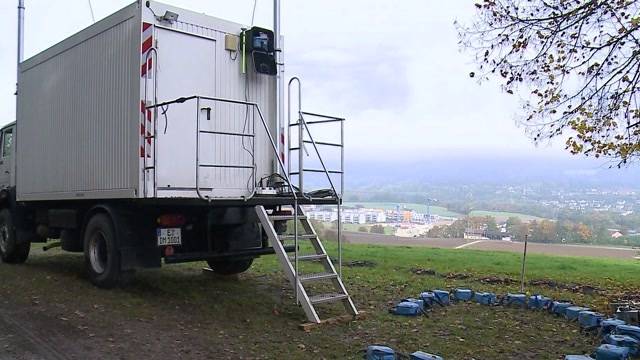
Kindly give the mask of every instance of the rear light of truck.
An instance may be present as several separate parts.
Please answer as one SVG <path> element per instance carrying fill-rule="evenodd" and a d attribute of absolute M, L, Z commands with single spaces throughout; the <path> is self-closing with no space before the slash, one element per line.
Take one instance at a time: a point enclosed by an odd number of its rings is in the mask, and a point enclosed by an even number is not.
<path fill-rule="evenodd" d="M 180 227 L 186 224 L 186 218 L 184 215 L 178 214 L 163 214 L 157 218 L 157 222 L 159 226 L 166 227 Z"/>

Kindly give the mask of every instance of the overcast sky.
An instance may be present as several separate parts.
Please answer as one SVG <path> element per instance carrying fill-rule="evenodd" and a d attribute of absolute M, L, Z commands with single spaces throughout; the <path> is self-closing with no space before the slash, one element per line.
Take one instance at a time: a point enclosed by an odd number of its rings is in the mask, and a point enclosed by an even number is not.
<path fill-rule="evenodd" d="M 349 152 L 354 156 L 388 156 L 418 158 L 441 152 L 474 153 L 540 154 L 554 156 L 564 154 L 561 146 L 536 148 L 512 120 L 519 106 L 515 97 L 501 93 L 496 85 L 487 82 L 481 86 L 467 76 L 473 69 L 471 54 L 460 53 L 454 21 L 468 21 L 474 14 L 473 1 L 406 0 L 400 1 L 365 0 L 307 0 L 303 1 L 283 0 L 283 28 L 287 77 L 298 75 L 303 79 L 305 110 L 345 116 L 348 120 L 347 139 Z M 27 58 L 49 47 L 92 23 L 88 0 L 26 0 L 26 33 L 25 54 Z M 0 5 L 5 20 L 0 23 L 0 47 L 0 124 L 14 120 L 16 0 L 3 0 Z M 246 24 L 250 23 L 253 0 L 167 0 L 173 5 Z M 133 2 L 128 0 L 92 0 L 96 21 Z M 272 4 L 270 0 L 257 0 L 256 24 L 272 28 Z"/>

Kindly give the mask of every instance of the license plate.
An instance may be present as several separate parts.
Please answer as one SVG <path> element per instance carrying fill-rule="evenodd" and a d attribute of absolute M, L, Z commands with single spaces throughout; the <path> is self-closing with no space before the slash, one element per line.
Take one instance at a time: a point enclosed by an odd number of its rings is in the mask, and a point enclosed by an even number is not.
<path fill-rule="evenodd" d="M 181 228 L 158 228 L 157 231 L 158 246 L 177 245 L 181 245 Z"/>

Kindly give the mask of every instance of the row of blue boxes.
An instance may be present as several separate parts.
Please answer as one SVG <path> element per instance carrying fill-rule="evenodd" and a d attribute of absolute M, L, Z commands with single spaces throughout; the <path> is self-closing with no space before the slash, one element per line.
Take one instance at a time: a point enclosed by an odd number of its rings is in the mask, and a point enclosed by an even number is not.
<path fill-rule="evenodd" d="M 447 306 L 452 302 L 471 301 L 485 305 L 498 305 L 520 307 L 535 310 L 544 310 L 572 321 L 576 321 L 583 330 L 597 330 L 603 338 L 602 343 L 592 355 L 567 355 L 564 360 L 623 360 L 640 357 L 640 327 L 626 324 L 623 320 L 615 318 L 607 318 L 602 314 L 585 307 L 578 306 L 566 301 L 555 301 L 542 295 L 508 294 L 500 298 L 494 293 L 486 292 L 475 292 L 470 289 L 455 289 L 451 292 L 444 290 L 423 291 L 417 299 L 413 298 L 404 299 L 393 308 L 391 312 L 398 315 L 413 316 L 424 314 L 436 305 Z M 432 357 L 413 357 L 410 359 L 442 359 L 435 355 L 425 354 Z M 392 359 L 396 358 L 373 357 L 368 359 Z"/>
<path fill-rule="evenodd" d="M 367 348 L 365 359 L 368 360 L 394 360 L 398 358 L 396 352 L 391 348 L 386 346 L 380 345 L 372 345 Z M 417 351 L 409 355 L 409 360 L 443 360 L 443 358 L 439 356 L 431 354 L 426 353 L 421 351 Z"/>

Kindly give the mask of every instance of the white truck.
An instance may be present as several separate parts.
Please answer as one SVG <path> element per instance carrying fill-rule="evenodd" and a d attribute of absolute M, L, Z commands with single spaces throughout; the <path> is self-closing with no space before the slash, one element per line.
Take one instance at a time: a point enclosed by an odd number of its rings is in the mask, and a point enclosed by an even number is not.
<path fill-rule="evenodd" d="M 207 261 L 213 271 L 224 275 L 247 271 L 255 257 L 276 252 L 310 320 L 319 321 L 313 304 L 342 301 L 351 314 L 357 313 L 332 262 L 302 212 L 302 204 L 339 205 L 341 201 L 343 168 L 343 119 L 298 111 L 288 125 L 289 138 L 285 146 L 282 70 L 277 36 L 270 30 L 242 25 L 152 1 L 138 1 L 38 54 L 18 64 L 17 121 L 2 128 L 0 171 L 0 256 L 5 263 L 21 263 L 27 260 L 31 244 L 55 240 L 65 251 L 84 252 L 89 279 L 99 287 L 114 287 L 137 268 L 192 261 Z M 334 143 L 313 140 L 309 128 L 316 124 L 338 124 L 340 140 Z M 310 194 L 302 189 L 305 172 L 326 176 L 330 190 Z M 306 293 L 303 282 L 329 280 L 336 285 L 336 293 L 313 295 Z M 320 274 L 300 275 L 297 262 L 306 260 L 322 261 L 326 271 Z M 339 150 L 340 157 L 338 169 L 328 169 L 320 154 L 322 146 Z M 311 240 L 315 253 L 300 256 L 298 240 Z M 308 152 L 317 154 L 316 169 L 307 169 L 303 164 Z M 308 233 L 298 233 L 298 223 Z M 294 225 L 284 234 L 287 222 Z M 289 164 L 283 164 L 286 151 Z M 297 187 L 290 180 L 297 177 Z"/>

